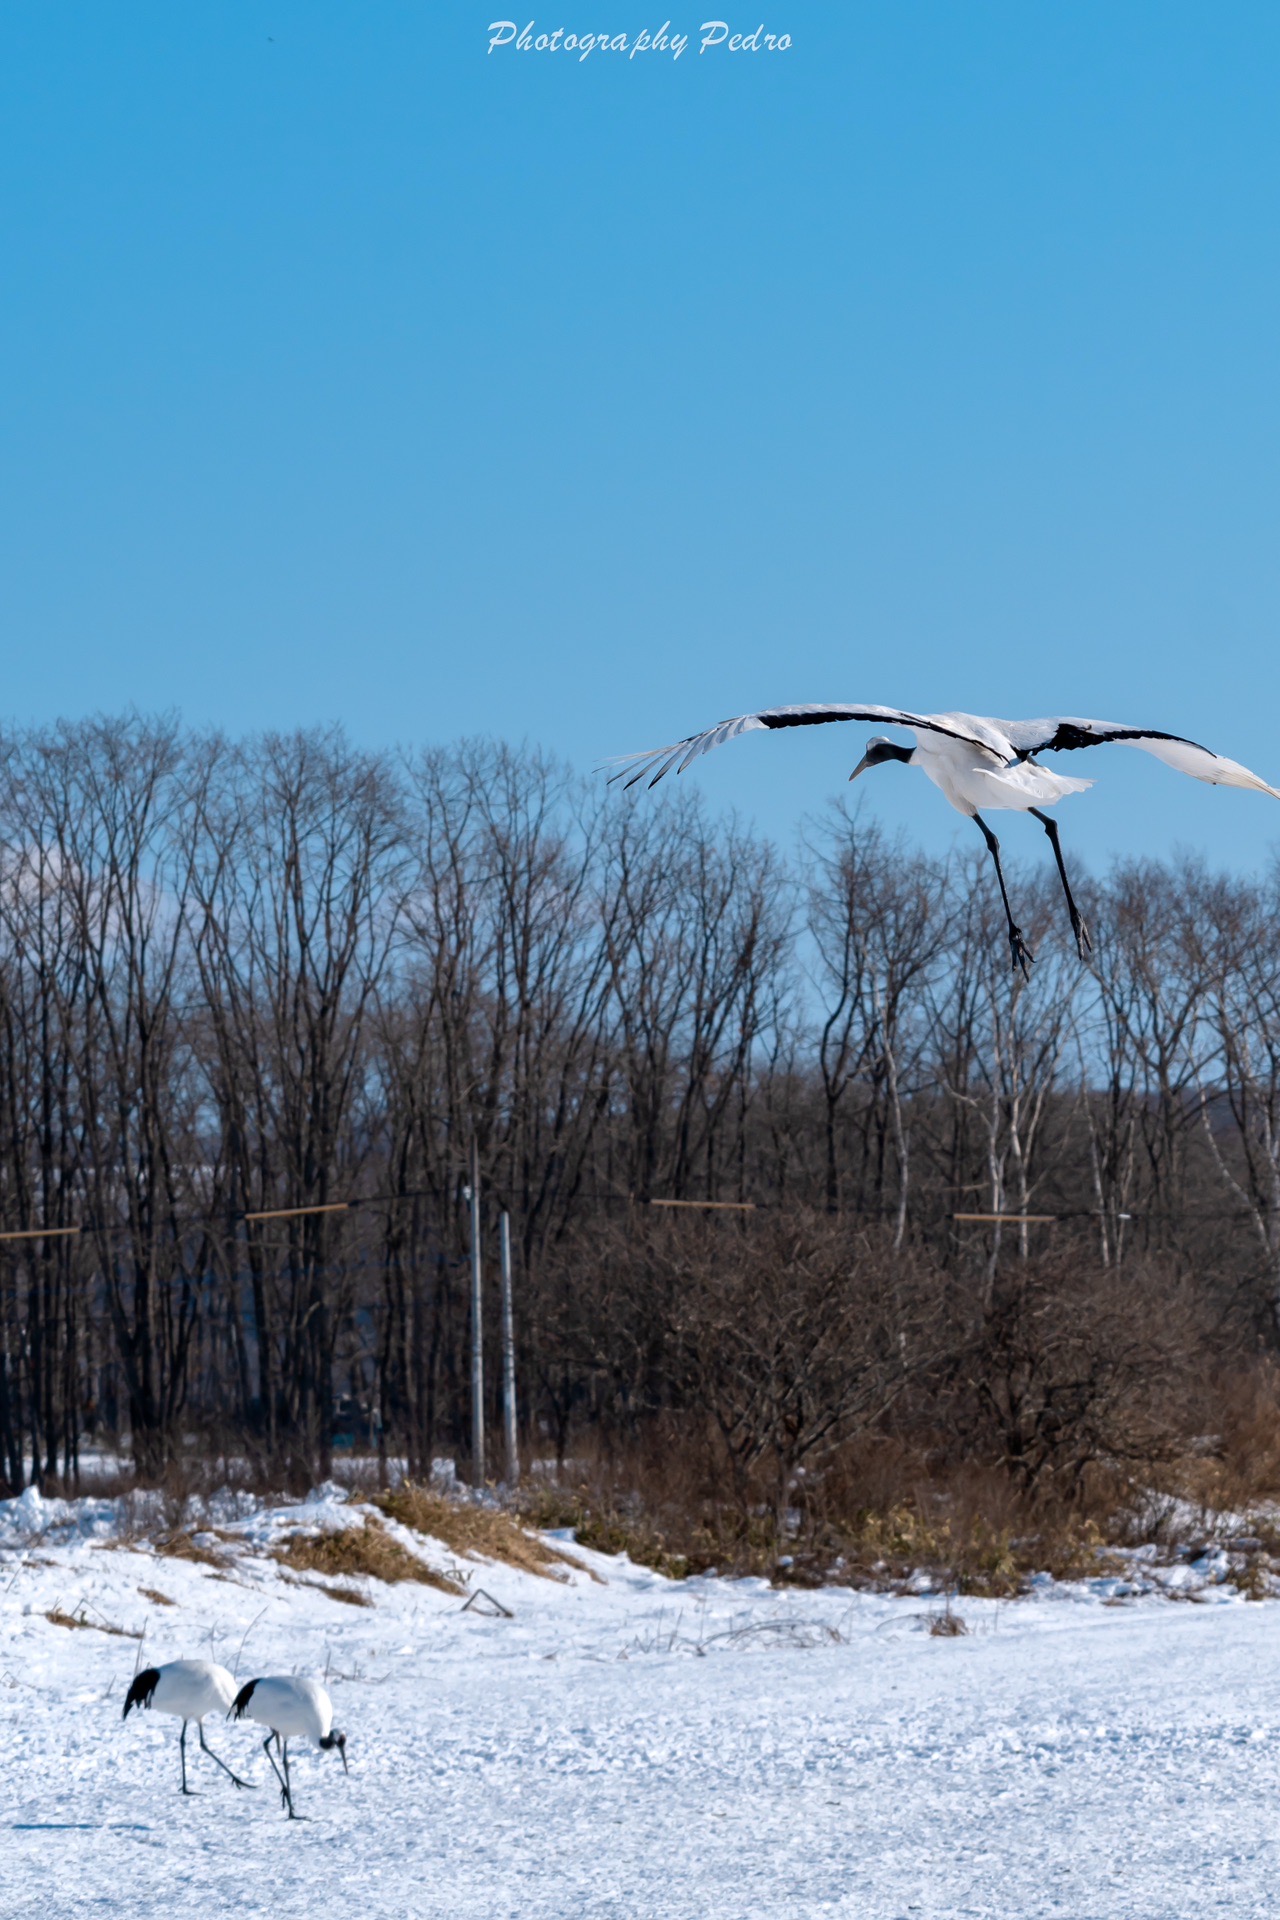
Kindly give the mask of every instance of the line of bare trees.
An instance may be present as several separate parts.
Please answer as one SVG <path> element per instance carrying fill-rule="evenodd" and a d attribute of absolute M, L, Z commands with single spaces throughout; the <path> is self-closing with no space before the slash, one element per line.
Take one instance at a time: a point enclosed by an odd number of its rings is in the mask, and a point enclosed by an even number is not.
<path fill-rule="evenodd" d="M 466 1451 L 466 1183 L 474 1137 L 488 1206 L 510 1211 L 517 1251 L 522 1408 L 530 1443 L 563 1452 L 578 1427 L 617 1431 L 682 1404 L 715 1411 L 731 1462 L 775 1444 L 709 1382 L 710 1355 L 738 1351 L 742 1406 L 772 1397 L 815 1447 L 886 1410 L 907 1385 L 907 1353 L 937 1365 L 959 1284 L 979 1315 L 1007 1312 L 1001 1277 L 1052 1255 L 1105 1275 L 1166 1268 L 1252 1341 L 1276 1339 L 1280 1310 L 1280 882 L 1143 863 L 1077 888 L 1095 937 L 1094 966 L 1078 964 L 1050 872 L 1019 875 L 1020 917 L 1038 958 L 1029 983 L 1010 973 L 999 902 L 978 858 L 928 859 L 841 809 L 811 825 L 794 859 L 701 809 L 696 794 L 618 802 L 538 754 L 484 741 L 396 756 L 360 752 L 339 730 L 234 741 L 136 717 L 6 733 L 0 740 L 0 1464 L 6 1486 L 77 1475 L 84 1445 L 126 1439 L 141 1472 L 154 1473 L 192 1437 L 216 1433 L 298 1473 L 327 1471 L 335 1438 L 366 1436 L 422 1469 L 436 1450 Z M 784 1283 L 799 1317 L 775 1338 L 810 1359 L 754 1383 L 746 1298 L 766 1320 Z M 711 1228 L 681 1214 L 655 1228 L 651 1199 L 750 1202 L 760 1211 L 719 1221 L 721 1254 L 689 1259 Z M 1058 1215 L 1061 1226 L 964 1224 L 964 1213 Z M 789 1221 L 822 1258 L 778 1251 Z M 727 1270 L 756 1275 L 736 1308 Z"/>

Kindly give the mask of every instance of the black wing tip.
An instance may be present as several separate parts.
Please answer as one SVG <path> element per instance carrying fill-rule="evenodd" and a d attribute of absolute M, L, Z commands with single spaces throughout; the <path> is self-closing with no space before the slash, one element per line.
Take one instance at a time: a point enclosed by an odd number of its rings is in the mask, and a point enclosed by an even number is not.
<path fill-rule="evenodd" d="M 229 1718 L 241 1719 L 252 1697 L 259 1680 L 255 1678 L 247 1683 L 241 1688 L 234 1701 L 228 1715 Z"/>
<path fill-rule="evenodd" d="M 1128 741 L 1155 740 L 1190 746 L 1217 759 L 1223 757 L 1188 738 L 1152 728 L 1115 727 L 1103 732 L 1096 732 L 1067 721 L 1060 721 L 1053 737 L 1027 750 L 1032 753 L 1040 751 L 1073 751 L 1102 744 L 1122 743 Z"/>
<path fill-rule="evenodd" d="M 159 1669 L 149 1668 L 137 1674 L 128 1690 L 121 1718 L 126 1718 L 132 1708 L 142 1709 L 150 1707 L 159 1678 Z"/>

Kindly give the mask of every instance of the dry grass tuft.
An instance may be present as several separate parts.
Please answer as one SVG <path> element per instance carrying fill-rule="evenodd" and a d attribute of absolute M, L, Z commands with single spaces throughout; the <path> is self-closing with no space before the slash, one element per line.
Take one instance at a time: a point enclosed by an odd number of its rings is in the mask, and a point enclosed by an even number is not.
<path fill-rule="evenodd" d="M 321 1593 L 335 1601 L 350 1605 L 368 1608 L 375 1604 L 372 1598 L 356 1589 L 342 1588 L 328 1584 L 321 1580 L 306 1580 L 282 1573 L 280 1577 L 290 1585 Z"/>
<path fill-rule="evenodd" d="M 69 1629 L 92 1630 L 118 1637 L 126 1637 L 141 1640 L 142 1632 L 122 1628 L 101 1618 L 91 1619 L 85 1617 L 84 1603 L 74 1616 L 56 1606 L 46 1612 L 44 1617 L 51 1623 Z"/>
<path fill-rule="evenodd" d="M 70 1629 L 86 1629 L 95 1628 L 97 1623 L 89 1621 L 81 1615 L 70 1615 L 57 1606 L 45 1612 L 45 1617 L 50 1623 Z"/>
<path fill-rule="evenodd" d="M 373 1599 L 355 1589 L 345 1589 L 322 1582 L 317 1582 L 318 1590 L 334 1601 L 353 1606 L 368 1608 L 374 1605 Z"/>
<path fill-rule="evenodd" d="M 144 1586 L 139 1586 L 138 1591 L 142 1596 L 157 1605 L 171 1607 L 179 1604 L 170 1597 L 156 1589 Z"/>
<path fill-rule="evenodd" d="M 952 1611 L 949 1602 L 944 1609 L 935 1611 L 928 1616 L 930 1637 L 962 1637 L 967 1635 L 969 1630 L 964 1620 Z"/>
<path fill-rule="evenodd" d="M 455 1596 L 464 1593 L 460 1583 L 429 1567 L 391 1537 L 377 1519 L 369 1519 L 360 1527 L 316 1534 L 295 1534 L 273 1551 L 272 1557 L 285 1566 L 300 1571 L 378 1579 L 389 1584 L 413 1581 Z M 333 1596 L 350 1602 L 353 1596 L 333 1590 Z"/>
<path fill-rule="evenodd" d="M 179 1529 L 156 1536 L 153 1543 L 156 1554 L 165 1557 L 180 1559 L 215 1568 L 225 1568 L 229 1563 L 228 1557 L 201 1541 L 197 1543 L 189 1531 Z"/>
<path fill-rule="evenodd" d="M 407 1482 L 395 1491 L 379 1495 L 376 1502 L 381 1511 L 412 1531 L 438 1539 L 458 1556 L 481 1557 L 506 1564 L 541 1577 L 558 1578 L 561 1565 L 587 1571 L 574 1557 L 546 1544 L 500 1510 L 449 1500 L 419 1485 Z"/>

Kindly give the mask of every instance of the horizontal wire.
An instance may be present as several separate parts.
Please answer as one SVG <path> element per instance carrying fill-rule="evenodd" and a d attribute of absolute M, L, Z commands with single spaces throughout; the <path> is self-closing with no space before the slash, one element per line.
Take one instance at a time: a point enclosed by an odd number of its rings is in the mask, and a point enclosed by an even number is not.
<path fill-rule="evenodd" d="M 441 1201 L 440 1193 L 413 1189 L 402 1193 L 358 1196 L 342 1201 L 250 1210 L 222 1209 L 164 1219 L 160 1224 L 173 1232 L 172 1245 L 183 1232 L 206 1231 L 306 1216 L 352 1213 L 374 1206 L 402 1204 L 417 1200 Z M 897 1219 L 897 1204 L 854 1205 L 757 1200 L 720 1200 L 709 1198 L 671 1198 L 599 1192 L 578 1198 L 588 1205 L 776 1213 L 821 1212 L 836 1218 Z M 1139 1221 L 1214 1222 L 1241 1220 L 1275 1211 L 1264 1203 L 1240 1203 L 1235 1208 L 1129 1208 L 1116 1212 L 1095 1208 L 1062 1208 L 1052 1215 L 1027 1215 L 1027 1219 Z M 101 1237 L 123 1234 L 147 1239 L 134 1222 L 90 1220 L 71 1226 L 34 1227 L 0 1231 L 0 1243 L 54 1238 Z M 956 1212 L 949 1217 L 956 1221 L 1015 1217 Z"/>

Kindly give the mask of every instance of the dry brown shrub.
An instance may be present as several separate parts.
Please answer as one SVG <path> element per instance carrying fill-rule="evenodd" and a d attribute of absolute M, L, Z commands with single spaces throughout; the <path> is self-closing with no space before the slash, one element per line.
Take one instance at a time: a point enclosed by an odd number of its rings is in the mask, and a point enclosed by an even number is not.
<path fill-rule="evenodd" d="M 294 1534 L 272 1552 L 274 1560 L 296 1570 L 330 1575 L 373 1578 L 389 1584 L 413 1581 L 455 1596 L 465 1591 L 460 1583 L 426 1565 L 388 1534 L 379 1521 L 370 1517 L 362 1526 L 333 1532 Z"/>
<path fill-rule="evenodd" d="M 519 1508 L 525 1523 L 539 1529 L 570 1528 L 581 1545 L 606 1554 L 625 1554 L 636 1564 L 651 1568 L 677 1580 L 716 1569 L 722 1572 L 768 1574 L 776 1563 L 776 1527 L 768 1487 L 762 1481 L 758 1509 L 744 1511 L 735 1491 L 726 1488 L 711 1437 L 700 1424 L 664 1421 L 629 1450 L 582 1461 L 573 1479 L 542 1480 L 521 1490 Z"/>
<path fill-rule="evenodd" d="M 1192 1437 L 1187 1411 L 1194 1406 L 1211 1328 L 1203 1296 L 1180 1269 L 1155 1259 L 1104 1269 L 1082 1247 L 1065 1245 L 1039 1259 L 1012 1263 L 994 1275 L 972 1273 L 950 1292 L 954 1349 L 947 1405 L 949 1420 L 970 1458 L 998 1465 L 1020 1491 L 1051 1504 L 1079 1503 L 1089 1474 L 1103 1464 L 1146 1475 L 1183 1457 Z"/>
<path fill-rule="evenodd" d="M 997 1465 L 947 1460 L 944 1437 L 922 1433 L 911 1439 L 889 1436 L 873 1441 L 865 1437 L 842 1452 L 826 1472 L 807 1481 L 796 1497 L 800 1510 L 795 1562 L 858 1583 L 895 1589 L 923 1570 L 960 1593 L 1009 1598 L 1024 1590 L 1029 1574 L 1046 1571 L 1058 1578 L 1078 1578 L 1103 1571 L 1102 1547 L 1124 1534 L 1130 1490 L 1125 1480 L 1093 1469 L 1085 1473 L 1068 1503 L 1029 1493 Z"/>
<path fill-rule="evenodd" d="M 154 1604 L 169 1607 L 179 1604 L 170 1597 L 156 1589 L 140 1585 L 137 1590 L 145 1598 L 149 1600 Z"/>
<path fill-rule="evenodd" d="M 48 1490 L 69 1498 L 85 1494 L 129 1502 L 142 1495 L 159 1495 L 164 1524 L 171 1532 L 190 1525 L 192 1511 L 212 1496 L 229 1490 L 253 1494 L 268 1502 L 302 1498 L 314 1483 L 314 1477 L 299 1460 L 260 1451 L 249 1437 L 233 1429 L 208 1433 L 197 1447 L 178 1452 L 149 1473 L 125 1458 L 74 1475 L 48 1479 Z"/>
<path fill-rule="evenodd" d="M 699 1554 L 696 1562 L 690 1555 L 673 1548 L 649 1515 L 632 1511 L 624 1515 L 607 1502 L 602 1510 L 592 1506 L 590 1496 L 583 1491 L 541 1489 L 528 1510 L 533 1525 L 572 1528 L 576 1541 L 585 1548 L 608 1555 L 625 1554 L 634 1564 L 646 1566 L 672 1579 L 683 1579 L 716 1563 L 713 1555 L 703 1563 Z"/>
<path fill-rule="evenodd" d="M 1205 1423 L 1211 1430 L 1211 1439 L 1184 1463 L 1178 1489 L 1208 1508 L 1248 1512 L 1254 1505 L 1280 1496 L 1280 1367 L 1268 1359 L 1213 1380 L 1204 1412 Z"/>
<path fill-rule="evenodd" d="M 944 1489 L 918 1489 L 911 1503 L 831 1524 L 823 1533 L 819 1548 L 799 1556 L 786 1578 L 803 1577 L 807 1563 L 820 1577 L 897 1590 L 922 1571 L 961 1594 L 992 1598 L 1012 1598 L 1025 1590 L 1031 1574 L 1046 1572 L 1058 1579 L 1079 1579 L 1106 1571 L 1105 1546 L 1108 1534 L 1094 1517 L 1069 1510 L 1025 1515 L 1022 1532 L 1000 1523 L 999 1510 L 989 1516 L 974 1505 L 947 1507 Z"/>
<path fill-rule="evenodd" d="M 1275 1591 L 1275 1572 L 1269 1556 L 1252 1557 L 1242 1566 L 1237 1566 L 1230 1575 L 1231 1582 L 1247 1601 L 1259 1602 L 1273 1598 Z"/>
<path fill-rule="evenodd" d="M 771 1465 L 734 1482 L 726 1473 L 721 1439 L 710 1419 L 691 1413 L 663 1415 L 646 1424 L 627 1445 L 593 1452 L 583 1447 L 571 1477 L 540 1480 L 521 1490 L 520 1509 L 528 1523 L 540 1527 L 572 1527 L 580 1544 L 608 1553 L 625 1553 L 635 1562 L 677 1579 L 709 1572 L 767 1577 L 786 1585 L 815 1586 L 850 1574 L 833 1565 L 844 1549 L 813 1502 L 828 1482 L 832 1464 L 797 1476 L 791 1487 L 786 1535 L 780 1538 Z M 899 1498 L 904 1481 L 896 1470 L 882 1490 Z M 874 1503 L 861 1494 L 839 1510 L 863 1509 Z"/>
<path fill-rule="evenodd" d="M 1001 1598 L 1022 1593 L 1032 1572 L 1077 1579 L 1106 1570 L 1104 1543 L 1121 1539 L 1129 1490 L 1124 1480 L 1090 1472 L 1065 1506 L 1027 1494 L 999 1466 L 947 1461 L 948 1435 L 858 1435 L 818 1470 L 798 1477 L 791 1489 L 785 1552 L 781 1557 L 769 1484 L 762 1477 L 748 1512 L 718 1478 L 715 1452 L 692 1425 L 681 1431 L 668 1421 L 629 1452 L 582 1462 L 573 1480 L 541 1480 L 521 1492 L 521 1511 L 528 1525 L 573 1528 L 580 1543 L 604 1552 L 620 1552 L 675 1579 L 709 1570 L 764 1575 L 779 1585 L 814 1587 L 837 1582 L 901 1591 L 921 1571 L 955 1593 Z"/>
<path fill-rule="evenodd" d="M 541 1577 L 559 1578 L 558 1569 L 565 1565 L 583 1572 L 583 1564 L 572 1556 L 545 1543 L 502 1511 L 448 1499 L 418 1484 L 406 1482 L 396 1490 L 378 1495 L 375 1504 L 388 1516 L 412 1531 L 437 1539 L 461 1557 L 479 1557 L 506 1564 Z"/>
<path fill-rule="evenodd" d="M 1273 1359 L 1247 1355 L 1204 1376 L 1189 1412 L 1189 1436 L 1179 1456 L 1144 1476 L 1146 1500 L 1134 1500 L 1135 1527 L 1130 1538 L 1152 1538 L 1167 1548 L 1187 1547 L 1227 1533 L 1256 1535 L 1268 1555 L 1280 1558 L 1280 1522 L 1276 1510 L 1280 1495 L 1280 1366 Z"/>
<path fill-rule="evenodd" d="M 711 1442 L 720 1486 L 748 1523 L 766 1501 L 776 1514 L 774 1553 L 781 1548 L 793 1478 L 828 1458 L 850 1434 L 872 1428 L 901 1397 L 921 1358 L 934 1287 L 912 1257 L 895 1255 L 887 1240 L 820 1212 L 799 1208 L 780 1214 L 635 1219 L 616 1223 L 588 1249 L 593 1273 L 609 1273 L 616 1295 L 614 1335 L 627 1346 L 637 1399 L 655 1390 L 687 1410 L 686 1426 L 702 1421 L 699 1449 Z M 660 1302 L 660 1312 L 635 1323 L 626 1316 L 634 1301 Z"/>

